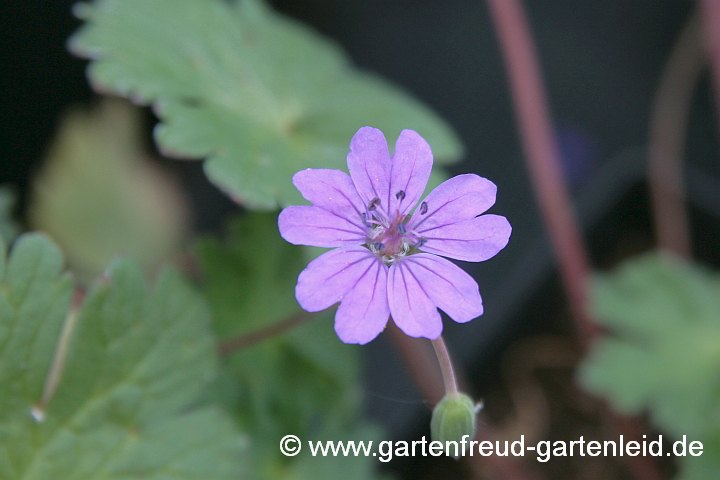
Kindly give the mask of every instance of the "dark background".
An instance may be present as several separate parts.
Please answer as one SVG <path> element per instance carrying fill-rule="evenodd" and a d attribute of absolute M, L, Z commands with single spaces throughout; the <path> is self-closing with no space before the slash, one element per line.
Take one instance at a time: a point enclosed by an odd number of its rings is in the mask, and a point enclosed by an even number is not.
<path fill-rule="evenodd" d="M 464 265 L 481 285 L 486 313 L 482 318 L 460 328 L 446 320 L 446 340 L 466 372 L 474 395 L 482 395 L 498 385 L 497 366 L 506 347 L 523 337 L 544 332 L 569 333 L 563 294 L 557 281 L 547 241 L 525 169 L 503 64 L 485 3 L 464 1 L 368 0 L 362 2 L 337 0 L 271 1 L 278 10 L 303 21 L 342 44 L 358 66 L 380 74 L 402 86 L 437 110 L 457 131 L 467 147 L 467 159 L 451 168 L 451 173 L 476 172 L 498 184 L 498 201 L 492 212 L 507 216 L 514 228 L 509 246 L 490 262 Z M 652 102 L 663 66 L 678 32 L 696 4 L 689 1 L 667 0 L 640 1 L 544 0 L 525 2 L 544 74 L 566 173 L 595 267 L 608 267 L 626 255 L 651 247 L 653 240 L 644 175 L 645 148 Z M 84 76 L 85 63 L 66 52 L 65 41 L 80 23 L 71 16 L 72 0 L 2 2 L 2 153 L 0 182 L 18 185 L 22 211 L 30 177 L 37 168 L 59 116 L 68 106 L 94 99 Z M 366 348 L 369 413 L 389 429 L 393 438 L 411 438 L 428 433 L 414 430 L 413 425 L 428 425 L 414 420 L 430 412 L 411 385 L 400 360 L 393 352 L 385 335 Z M 699 178 L 713 182 L 720 178 L 720 163 L 716 137 L 717 127 L 707 72 L 695 95 L 687 141 L 687 161 Z M 236 208 L 203 179 L 198 162 L 167 162 L 184 181 L 194 198 L 197 229 L 219 231 L 227 213 Z M 692 211 L 695 246 L 703 261 L 718 265 L 718 257 L 711 247 L 719 236 L 717 205 L 701 194 Z"/>

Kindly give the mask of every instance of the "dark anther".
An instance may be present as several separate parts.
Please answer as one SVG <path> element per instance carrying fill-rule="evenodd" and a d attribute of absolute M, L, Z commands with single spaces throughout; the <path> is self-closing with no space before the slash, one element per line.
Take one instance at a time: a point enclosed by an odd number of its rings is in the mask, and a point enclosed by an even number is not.
<path fill-rule="evenodd" d="M 418 240 L 414 246 L 419 249 L 420 248 L 428 241 L 426 237 L 425 239 L 424 237 Z"/>
<path fill-rule="evenodd" d="M 378 243 L 374 243 L 373 246 L 377 251 L 381 251 L 383 250 L 385 245 L 381 242 L 376 242 Z"/>
<path fill-rule="evenodd" d="M 403 190 L 399 190 L 396 194 L 396 199 L 401 200 L 403 200 L 405 197 L 405 193 Z"/>
<path fill-rule="evenodd" d="M 420 208 L 420 214 L 423 215 L 427 213 L 428 209 L 428 207 L 427 202 L 422 202 Z"/>
<path fill-rule="evenodd" d="M 380 200 L 378 197 L 374 197 L 369 203 L 367 209 L 369 210 L 367 211 L 372 211 L 380 204 Z"/>
<path fill-rule="evenodd" d="M 406 229 L 405 224 L 401 223 L 397 225 L 396 228 L 397 233 L 401 234 L 405 234 L 406 233 Z"/>

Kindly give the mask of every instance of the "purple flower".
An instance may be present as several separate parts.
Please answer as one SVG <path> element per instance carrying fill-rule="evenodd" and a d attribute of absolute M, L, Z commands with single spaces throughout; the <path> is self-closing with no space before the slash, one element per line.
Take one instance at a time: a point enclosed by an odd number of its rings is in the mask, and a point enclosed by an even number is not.
<path fill-rule="evenodd" d="M 477 284 L 472 277 L 457 266 L 438 255 L 460 260 L 478 262 L 491 258 L 507 244 L 512 229 L 505 217 L 494 215 L 481 215 L 495 203 L 496 186 L 488 180 L 473 174 L 460 175 L 443 182 L 418 204 L 431 172 L 433 160 L 431 149 L 427 142 L 413 130 L 404 130 L 397 139 L 395 151 L 391 158 L 383 132 L 364 126 L 353 136 L 348 157 L 349 175 L 342 171 L 326 169 L 308 169 L 295 173 L 293 184 L 313 206 L 289 206 L 280 213 L 278 223 L 281 236 L 290 243 L 322 247 L 337 247 L 313 260 L 298 278 L 296 297 L 302 308 L 311 312 L 323 310 L 340 301 L 335 318 L 335 329 L 342 342 L 364 344 L 375 338 L 385 327 L 390 316 L 407 335 L 435 339 L 441 334 L 443 327 L 438 307 L 457 322 L 467 322 L 481 315 L 483 308 Z"/>

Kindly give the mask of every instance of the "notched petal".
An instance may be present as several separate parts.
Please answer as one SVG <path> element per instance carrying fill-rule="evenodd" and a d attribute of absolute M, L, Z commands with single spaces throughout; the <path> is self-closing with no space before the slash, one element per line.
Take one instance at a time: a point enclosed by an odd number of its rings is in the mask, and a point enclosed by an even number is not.
<path fill-rule="evenodd" d="M 494 256 L 507 245 L 512 229 L 506 218 L 498 215 L 487 214 L 467 220 L 426 230 L 423 233 L 424 243 L 416 248 L 421 248 L 425 252 L 432 253 L 459 260 L 477 262 L 486 260 Z"/>
<path fill-rule="evenodd" d="M 456 176 L 444 182 L 433 190 L 421 204 L 417 213 L 412 218 L 410 228 L 423 235 L 428 230 L 442 226 L 456 223 L 473 218 L 487 211 L 495 202 L 497 188 L 493 182 L 474 174 L 465 174 Z"/>
<path fill-rule="evenodd" d="M 354 222 L 358 222 L 365 209 L 363 202 L 357 192 L 349 175 L 343 171 L 330 169 L 307 169 L 297 172 L 293 177 L 292 182 L 306 200 L 310 201 L 313 205 L 345 217 Z"/>
<path fill-rule="evenodd" d="M 343 342 L 353 344 L 366 344 L 375 338 L 385 327 L 388 321 L 390 313 L 387 296 L 387 275 L 388 267 L 375 258 L 371 265 L 357 281 L 353 288 L 345 294 L 336 313 L 335 320 L 335 330 L 338 336 Z"/>
<path fill-rule="evenodd" d="M 425 291 L 424 287 L 408 268 L 406 262 L 401 260 L 391 266 L 389 270 L 388 283 L 387 287 L 390 310 L 393 320 L 400 329 L 409 336 L 435 339 L 441 335 L 443 326 L 440 315 L 436 307 Z"/>
<path fill-rule="evenodd" d="M 483 306 L 478 286 L 474 279 L 462 269 L 451 262 L 435 255 L 427 254 L 417 254 L 404 259 L 403 262 L 416 281 L 422 286 L 424 291 L 435 306 L 447 313 L 454 321 L 462 323 L 467 322 L 483 314 Z"/>
<path fill-rule="evenodd" d="M 392 157 L 389 176 L 390 184 L 390 195 L 387 200 L 390 213 L 398 212 L 402 215 L 407 214 L 417 203 L 424 191 L 431 173 L 433 162 L 433 157 L 430 145 L 415 131 L 407 129 L 402 131 L 397 139 L 394 153 Z"/>
<path fill-rule="evenodd" d="M 301 307 L 307 311 L 313 312 L 323 310 L 342 300 L 345 296 L 373 266 L 378 262 L 375 256 L 364 247 L 351 246 L 331 250 L 316 258 L 300 273 L 296 287 L 296 297 Z"/>
<path fill-rule="evenodd" d="M 362 127 L 353 137 L 350 144 L 350 150 L 347 158 L 350 175 L 358 193 L 367 206 L 374 197 L 379 199 L 377 206 L 382 213 L 387 214 L 387 200 L 389 193 L 389 172 L 390 160 L 387 141 L 380 130 L 370 127 Z"/>
<path fill-rule="evenodd" d="M 387 267 L 364 247 L 344 247 L 327 252 L 311 262 L 305 270 L 299 275 L 296 287 L 296 298 L 303 309 L 313 312 L 323 310 L 340 301 L 335 317 L 335 329 L 338 336 L 344 343 L 365 344 L 372 340 L 384 329 L 390 314 L 387 298 Z"/>

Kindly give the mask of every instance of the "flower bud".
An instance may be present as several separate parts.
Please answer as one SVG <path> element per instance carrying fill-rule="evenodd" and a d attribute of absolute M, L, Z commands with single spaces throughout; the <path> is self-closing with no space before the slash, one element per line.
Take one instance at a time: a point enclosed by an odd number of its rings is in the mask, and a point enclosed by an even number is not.
<path fill-rule="evenodd" d="M 446 395 L 434 408 L 431 421 L 431 436 L 433 441 L 441 441 L 445 447 L 447 442 L 456 441 L 460 447 L 457 451 L 452 447 L 448 448 L 446 453 L 456 458 L 464 453 L 469 452 L 469 447 L 462 443 L 464 436 L 467 443 L 474 438 L 476 431 L 476 407 L 471 398 L 464 393 L 454 392 Z"/>

